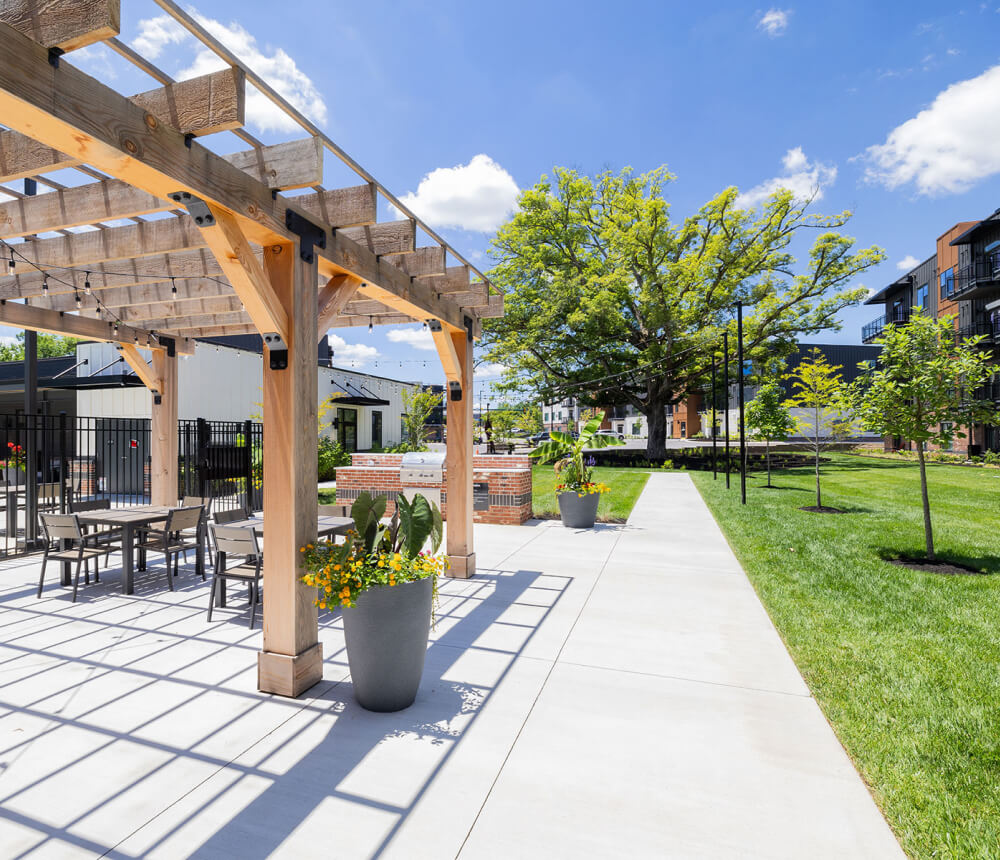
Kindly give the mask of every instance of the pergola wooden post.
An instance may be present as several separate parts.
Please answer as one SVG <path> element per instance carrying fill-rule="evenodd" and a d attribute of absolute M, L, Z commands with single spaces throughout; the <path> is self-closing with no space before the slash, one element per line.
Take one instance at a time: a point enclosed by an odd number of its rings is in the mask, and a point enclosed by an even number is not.
<path fill-rule="evenodd" d="M 317 266 L 303 262 L 294 243 L 273 244 L 264 249 L 264 269 L 288 319 L 288 363 L 285 369 L 270 368 L 271 349 L 265 349 L 263 385 L 264 401 L 263 457 L 266 536 L 265 568 L 266 596 L 263 609 L 263 647 L 258 656 L 258 687 L 261 691 L 295 697 L 322 679 L 322 646 L 319 642 L 315 591 L 300 582 L 300 549 L 317 538 L 317 379 L 315 338 L 317 307 L 316 294 Z"/>
<path fill-rule="evenodd" d="M 176 354 L 170 356 L 165 349 L 153 349 L 152 354 L 152 371 L 158 383 L 158 391 L 154 390 L 151 417 L 151 501 L 154 505 L 176 505 L 179 496 L 178 467 L 178 360 Z"/>
<path fill-rule="evenodd" d="M 300 584 L 300 547 L 316 538 L 317 340 L 330 327 L 428 322 L 448 377 L 448 551 L 452 576 L 470 577 L 476 570 L 472 526 L 472 356 L 483 318 L 503 315 L 503 300 L 485 279 L 470 281 L 474 268 L 390 192 L 191 17 L 169 1 L 159 5 L 228 68 L 179 83 L 118 39 L 119 0 L 10 0 L 0 5 L 0 182 L 33 176 L 53 190 L 29 199 L 0 200 L 0 239 L 17 266 L 0 268 L 0 324 L 114 343 L 152 393 L 152 501 L 174 505 L 177 497 L 178 355 L 191 355 L 199 337 L 259 333 L 264 337 L 264 463 L 266 542 L 263 646 L 257 663 L 260 690 L 296 697 L 323 676 L 314 591 Z M 101 42 L 153 79 L 158 88 L 127 97 L 74 67 L 70 51 Z M 247 82 L 305 131 L 305 140 L 266 146 L 242 127 Z M 324 154 L 332 154 L 356 173 L 362 184 L 330 190 L 321 185 Z M 222 132 L 236 134 L 249 149 L 222 157 L 197 138 Z M 376 223 L 380 198 L 404 215 L 399 221 Z M 84 184 L 68 186 L 45 174 L 66 169 L 85 177 Z M 60 234 L 21 243 L 21 236 Z M 418 232 L 432 244 L 416 247 Z M 280 192 L 308 187 L 300 196 Z M 152 350 L 151 367 L 140 350 Z"/>

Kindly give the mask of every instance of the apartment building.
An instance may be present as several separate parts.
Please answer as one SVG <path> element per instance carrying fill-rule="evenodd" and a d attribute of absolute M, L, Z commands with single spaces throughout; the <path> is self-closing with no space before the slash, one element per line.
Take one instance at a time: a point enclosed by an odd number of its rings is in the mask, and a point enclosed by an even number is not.
<path fill-rule="evenodd" d="M 866 304 L 881 306 L 882 314 L 863 327 L 862 336 L 865 343 L 874 341 L 888 324 L 904 324 L 916 307 L 936 318 L 947 315 L 955 315 L 956 336 L 960 338 L 982 337 L 981 346 L 1000 356 L 1000 208 L 981 221 L 968 221 L 955 224 L 937 238 L 935 254 L 868 299 Z M 1000 451 L 1000 427 L 977 425 L 967 429 L 966 438 L 954 440 L 953 450 L 977 455 L 984 450 Z M 996 377 L 980 394 L 1000 402 L 1000 377 Z M 907 447 L 901 439 L 888 439 L 885 444 L 890 448 Z"/>

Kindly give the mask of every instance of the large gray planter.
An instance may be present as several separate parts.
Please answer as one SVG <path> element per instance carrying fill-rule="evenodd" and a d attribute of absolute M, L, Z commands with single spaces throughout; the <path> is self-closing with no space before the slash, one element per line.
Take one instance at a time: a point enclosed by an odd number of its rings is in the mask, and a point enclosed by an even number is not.
<path fill-rule="evenodd" d="M 385 586 L 369 589 L 358 596 L 355 607 L 345 607 L 342 612 L 349 665 L 355 697 L 361 706 L 371 711 L 390 712 L 404 709 L 413 703 L 421 681 L 430 629 L 433 592 L 433 579 L 429 577 L 393 587 Z"/>
<path fill-rule="evenodd" d="M 600 497 L 600 493 L 592 493 L 581 496 L 574 492 L 564 492 L 557 495 L 562 522 L 568 528 L 592 528 L 595 523 Z"/>

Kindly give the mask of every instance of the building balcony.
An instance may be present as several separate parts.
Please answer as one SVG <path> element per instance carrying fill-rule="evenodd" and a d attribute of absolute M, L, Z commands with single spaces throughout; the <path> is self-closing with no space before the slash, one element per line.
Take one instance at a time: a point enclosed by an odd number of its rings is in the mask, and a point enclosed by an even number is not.
<path fill-rule="evenodd" d="M 976 389 L 975 394 L 976 399 L 987 400 L 992 400 L 997 403 L 1000 403 L 1000 381 L 993 381 L 980 388 Z"/>
<path fill-rule="evenodd" d="M 982 338 L 981 344 L 985 346 L 991 346 L 995 343 L 1000 342 L 997 337 L 1000 337 L 1000 320 L 993 322 L 986 320 L 982 320 L 957 328 L 957 340 L 964 341 L 974 338 Z"/>
<path fill-rule="evenodd" d="M 985 255 L 977 255 L 972 263 L 957 270 L 955 276 L 955 285 L 952 298 L 965 300 L 985 297 L 1000 292 L 1000 252 L 995 251 Z"/>
<path fill-rule="evenodd" d="M 870 343 L 881 335 L 887 325 L 904 323 L 908 321 L 909 315 L 908 311 L 899 310 L 891 313 L 887 316 L 883 315 L 864 325 L 862 329 L 862 339 L 863 343 Z"/>

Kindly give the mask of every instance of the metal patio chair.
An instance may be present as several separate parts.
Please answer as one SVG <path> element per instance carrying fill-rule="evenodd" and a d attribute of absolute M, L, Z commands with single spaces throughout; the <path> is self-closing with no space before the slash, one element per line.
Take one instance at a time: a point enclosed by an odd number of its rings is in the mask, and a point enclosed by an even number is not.
<path fill-rule="evenodd" d="M 173 576 L 178 576 L 179 558 L 187 550 L 198 548 L 198 539 L 192 540 L 183 533 L 194 531 L 196 535 L 203 515 L 203 508 L 199 506 L 174 508 L 169 511 L 162 528 L 140 529 L 138 547 L 143 559 L 149 551 L 164 555 L 169 589 L 173 590 L 171 567 L 173 568 Z M 202 579 L 207 578 L 202 568 Z"/>
<path fill-rule="evenodd" d="M 219 589 L 225 589 L 227 578 L 245 582 L 250 590 L 250 619 L 249 626 L 253 630 L 257 605 L 260 601 L 260 587 L 263 559 L 256 533 L 252 528 L 211 524 L 210 528 L 217 551 L 210 594 L 207 619 L 211 622 L 213 609 Z M 228 564 L 232 556 L 242 557 L 242 561 L 230 568 Z"/>
<path fill-rule="evenodd" d="M 84 562 L 121 551 L 121 545 L 105 542 L 98 544 L 94 542 L 95 534 L 84 534 L 76 514 L 65 514 L 43 513 L 40 517 L 45 540 L 45 544 L 39 581 L 38 598 L 42 596 L 46 566 L 50 559 L 66 562 L 76 562 L 76 568 L 73 580 L 73 590 L 72 601 L 76 602 L 80 575 Z M 59 546 L 59 542 L 67 542 L 68 546 Z M 89 572 L 86 580 L 89 585 Z"/>
<path fill-rule="evenodd" d="M 122 531 L 120 527 L 99 527 L 85 524 L 81 524 L 81 529 L 84 534 L 94 539 L 97 545 L 116 541 L 121 542 L 122 536 Z M 97 499 L 99 500 L 75 501 L 69 501 L 69 512 L 74 514 L 102 510 L 110 510 L 111 504 L 110 499 Z M 99 566 L 95 558 L 94 572 L 95 581 L 99 583 Z M 107 555 L 105 561 L 105 568 L 109 564 Z"/>

